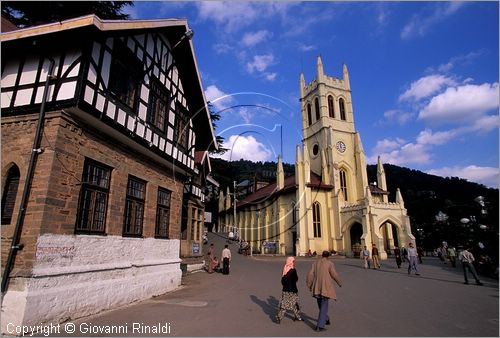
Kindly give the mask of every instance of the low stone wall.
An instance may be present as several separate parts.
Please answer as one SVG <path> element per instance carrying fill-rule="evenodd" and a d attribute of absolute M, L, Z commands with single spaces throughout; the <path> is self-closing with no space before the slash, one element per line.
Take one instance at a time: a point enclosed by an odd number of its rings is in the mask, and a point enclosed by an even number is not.
<path fill-rule="evenodd" d="M 2 303 L 2 332 L 7 334 L 6 327 L 9 322 L 15 325 L 38 325 L 42 323 L 59 323 L 67 320 L 86 316 L 172 291 L 181 285 L 181 274 L 179 252 L 179 240 L 168 240 L 149 238 L 126 238 L 119 236 L 62 235 L 46 234 L 38 238 L 35 262 L 31 278 L 12 278 Z"/>

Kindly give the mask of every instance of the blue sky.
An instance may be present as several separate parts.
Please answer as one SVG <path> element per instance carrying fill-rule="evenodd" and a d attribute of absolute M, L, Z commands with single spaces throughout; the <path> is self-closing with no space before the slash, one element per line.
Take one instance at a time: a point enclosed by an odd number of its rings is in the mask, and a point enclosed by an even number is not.
<path fill-rule="evenodd" d="M 360 132 L 368 164 L 375 164 L 378 156 L 385 162 L 445 177 L 454 176 L 498 188 L 499 172 L 498 146 L 499 80 L 499 2 L 217 2 L 154 2 L 140 1 L 126 11 L 135 19 L 170 18 L 186 18 L 194 32 L 193 43 L 206 96 L 222 114 L 216 131 L 224 137 L 231 150 L 223 156 L 227 159 L 247 159 L 257 161 L 275 161 L 281 151 L 285 162 L 295 163 L 295 146 L 301 143 L 301 128 L 299 94 L 299 76 L 302 71 L 308 84 L 316 75 L 316 57 L 321 54 L 325 73 L 330 76 L 342 78 L 342 63 L 346 64 L 349 70 L 356 130 Z"/>

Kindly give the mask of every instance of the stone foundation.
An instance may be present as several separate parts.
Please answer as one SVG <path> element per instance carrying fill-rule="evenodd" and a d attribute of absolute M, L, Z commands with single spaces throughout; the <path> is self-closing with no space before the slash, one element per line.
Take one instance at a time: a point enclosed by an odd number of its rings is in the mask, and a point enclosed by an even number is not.
<path fill-rule="evenodd" d="M 31 278 L 11 278 L 8 290 L 2 299 L 2 312 L 1 321 L 2 333 L 6 333 L 7 324 L 22 325 L 36 325 L 48 323 L 57 323 L 90 315 L 162 294 L 177 289 L 181 284 L 181 274 L 179 252 L 179 240 L 169 240 L 149 238 L 127 238 L 115 236 L 60 235 L 47 234 L 38 238 L 34 268 Z"/>

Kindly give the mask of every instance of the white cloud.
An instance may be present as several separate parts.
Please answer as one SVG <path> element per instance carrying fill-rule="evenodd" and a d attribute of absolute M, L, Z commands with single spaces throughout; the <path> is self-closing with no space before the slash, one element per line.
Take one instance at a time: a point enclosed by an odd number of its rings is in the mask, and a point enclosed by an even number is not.
<path fill-rule="evenodd" d="M 303 43 L 299 43 L 299 50 L 300 50 L 305 52 L 310 51 L 317 49 L 318 48 L 314 45 L 308 45 Z"/>
<path fill-rule="evenodd" d="M 378 154 L 379 153 L 389 152 L 399 148 L 404 144 L 407 143 L 402 139 L 398 139 L 394 140 L 388 139 L 385 139 L 377 141 L 375 148 L 374 147 L 373 152 Z"/>
<path fill-rule="evenodd" d="M 245 33 L 242 39 L 242 42 L 244 46 L 248 47 L 252 47 L 261 42 L 262 42 L 273 35 L 273 34 L 266 30 L 262 30 L 255 32 L 251 32 Z"/>
<path fill-rule="evenodd" d="M 404 92 L 399 98 L 399 101 L 403 101 L 412 99 L 415 100 L 419 100 L 425 98 L 438 92 L 445 86 L 451 86 L 456 84 L 454 80 L 448 77 L 441 75 L 430 75 L 421 78 L 411 84 L 409 89 Z"/>
<path fill-rule="evenodd" d="M 254 115 L 253 113 L 249 111 L 246 107 L 241 107 L 239 110 L 239 114 L 240 116 L 246 124 L 249 124 Z"/>
<path fill-rule="evenodd" d="M 427 171 L 427 173 L 444 177 L 458 177 L 466 179 L 469 181 L 480 183 L 486 186 L 493 188 L 499 188 L 499 168 L 491 167 L 482 167 L 474 165 L 470 165 L 465 167 L 458 166 L 450 167 L 445 167 L 431 170 Z"/>
<path fill-rule="evenodd" d="M 384 115 L 384 121 L 382 121 L 382 124 L 391 124 L 396 123 L 402 126 L 406 124 L 415 114 L 395 109 L 397 110 L 391 110 L 384 112 L 383 117 Z"/>
<path fill-rule="evenodd" d="M 498 83 L 491 84 L 487 83 L 480 85 L 473 85 L 469 84 L 457 87 L 453 87 L 447 88 L 445 92 L 434 97 L 431 100 L 419 113 L 418 119 L 434 123 L 462 123 L 474 121 L 481 117 L 487 112 L 494 109 L 498 109 L 499 105 L 499 92 Z"/>
<path fill-rule="evenodd" d="M 449 16 L 453 14 L 460 8 L 465 4 L 462 2 L 454 1 L 444 4 L 437 4 L 433 12 L 431 13 L 423 13 L 419 16 L 418 14 L 413 16 L 410 22 L 405 25 L 400 34 L 401 39 L 405 40 L 410 39 L 417 36 L 420 37 L 424 36 L 431 27 L 436 24 L 444 20 Z"/>
<path fill-rule="evenodd" d="M 247 70 L 249 73 L 253 73 L 254 71 L 261 72 L 265 71 L 270 65 L 274 63 L 274 58 L 273 54 L 266 54 L 264 55 L 255 55 L 252 62 L 248 62 L 246 66 Z"/>
<path fill-rule="evenodd" d="M 223 27 L 228 32 L 233 32 L 243 27 L 248 25 L 258 17 L 258 12 L 255 6 L 249 2 L 234 2 L 212 1 L 202 1 L 196 3 L 198 10 L 198 14 L 201 19 L 208 20 L 212 20 Z"/>
<path fill-rule="evenodd" d="M 499 124 L 499 116 L 497 115 L 491 115 L 487 116 L 483 116 L 475 120 L 472 125 L 463 127 L 464 131 L 467 132 L 481 132 L 483 133 L 491 131 L 498 128 Z"/>
<path fill-rule="evenodd" d="M 378 142 L 373 153 L 377 155 L 367 158 L 367 163 L 376 163 L 378 155 L 383 162 L 396 165 L 415 164 L 425 164 L 431 162 L 431 158 L 426 146 L 421 144 L 408 143 L 402 144 L 402 140 L 386 140 L 388 139 L 382 141 L 382 143 Z"/>
<path fill-rule="evenodd" d="M 216 54 L 223 54 L 227 53 L 233 49 L 229 44 L 223 43 L 218 43 L 214 45 L 213 44 L 213 48 Z"/>
<path fill-rule="evenodd" d="M 272 159 L 273 152 L 264 145 L 257 140 L 251 135 L 247 136 L 237 135 L 231 135 L 228 140 L 224 142 L 223 147 L 229 149 L 229 150 L 222 155 L 218 156 L 219 157 L 229 161 L 234 160 L 238 160 L 243 159 L 253 161 L 266 161 Z"/>
<path fill-rule="evenodd" d="M 249 26 L 259 20 L 268 19 L 274 16 L 286 21 L 288 10 L 297 4 L 290 2 L 275 2 L 259 1 L 255 2 L 241 1 L 201 1 L 195 2 L 198 10 L 198 17 L 202 20 L 211 20 L 218 26 L 228 33 L 233 33 L 236 31 Z"/>
<path fill-rule="evenodd" d="M 277 75 L 277 73 L 266 73 L 265 76 L 266 80 L 270 81 L 274 81 L 276 79 Z"/>
<path fill-rule="evenodd" d="M 417 143 L 424 145 L 441 145 L 446 143 L 460 134 L 457 130 L 450 130 L 446 131 L 434 132 L 430 129 L 426 129 L 421 131 L 417 137 Z"/>
<path fill-rule="evenodd" d="M 209 100 L 217 111 L 225 109 L 235 104 L 234 98 L 223 92 L 218 87 L 214 85 L 210 85 L 205 91 L 205 96 L 208 102 Z"/>

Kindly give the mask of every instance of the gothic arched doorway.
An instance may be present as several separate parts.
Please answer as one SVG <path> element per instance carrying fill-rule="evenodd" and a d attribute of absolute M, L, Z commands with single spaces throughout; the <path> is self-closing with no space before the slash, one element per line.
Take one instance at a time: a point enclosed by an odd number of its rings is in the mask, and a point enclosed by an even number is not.
<path fill-rule="evenodd" d="M 359 257 L 362 247 L 362 243 L 361 239 L 363 232 L 362 226 L 360 223 L 356 222 L 351 226 L 350 231 L 350 237 L 351 251 L 354 257 Z"/>
<path fill-rule="evenodd" d="M 385 222 L 380 226 L 379 231 L 382 236 L 383 240 L 382 244 L 383 244 L 382 250 L 386 252 L 389 255 L 391 255 L 395 246 L 399 246 L 399 241 L 398 230 L 396 225 L 390 222 Z"/>

